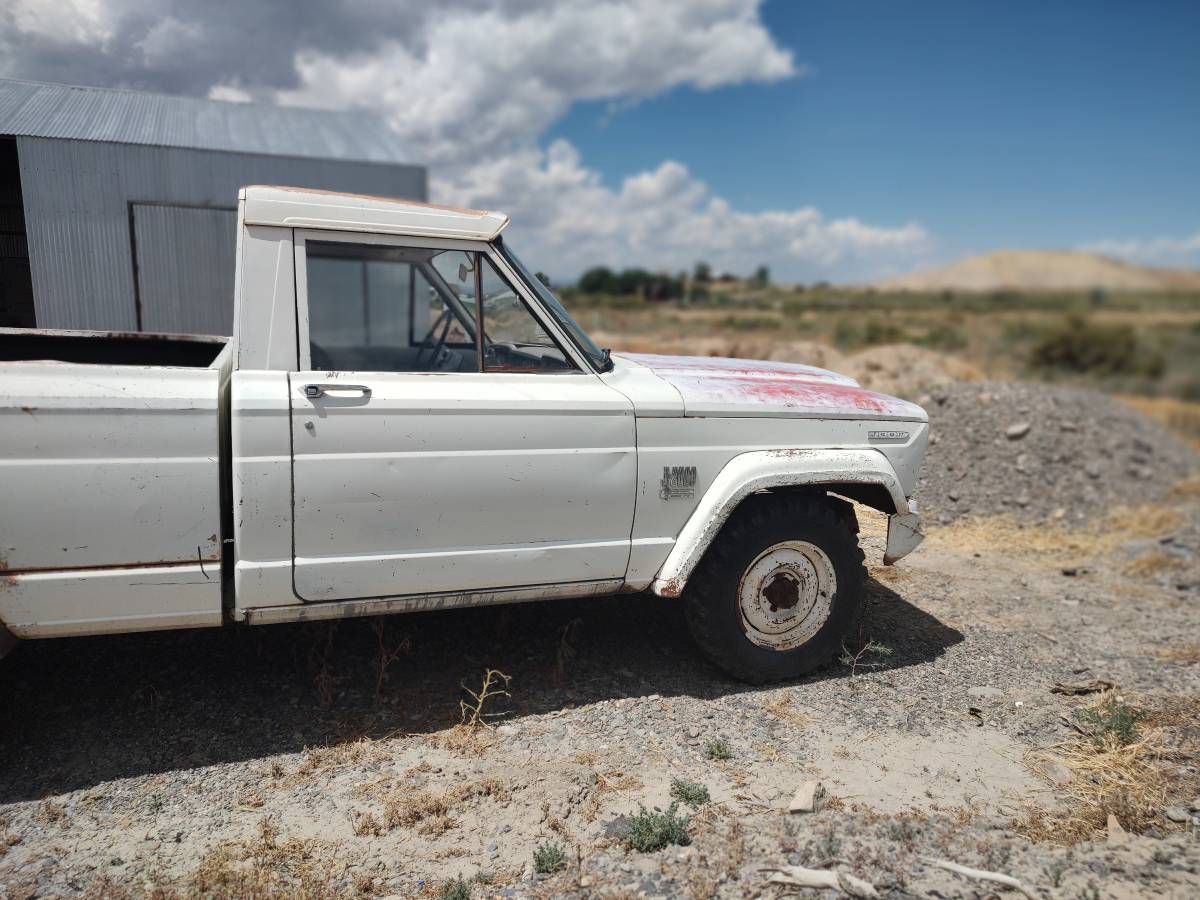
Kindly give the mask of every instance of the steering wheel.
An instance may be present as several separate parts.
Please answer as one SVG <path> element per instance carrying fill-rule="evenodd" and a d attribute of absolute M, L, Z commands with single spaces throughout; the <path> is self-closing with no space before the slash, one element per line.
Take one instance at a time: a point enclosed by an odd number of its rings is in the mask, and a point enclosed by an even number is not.
<path fill-rule="evenodd" d="M 425 352 L 432 351 L 428 362 L 431 367 L 436 364 L 447 341 L 452 319 L 450 309 L 445 309 L 435 321 L 420 344 L 415 361 L 415 366 L 418 371 L 425 371 Z M 434 343 L 435 334 L 441 327 L 441 334 Z"/>

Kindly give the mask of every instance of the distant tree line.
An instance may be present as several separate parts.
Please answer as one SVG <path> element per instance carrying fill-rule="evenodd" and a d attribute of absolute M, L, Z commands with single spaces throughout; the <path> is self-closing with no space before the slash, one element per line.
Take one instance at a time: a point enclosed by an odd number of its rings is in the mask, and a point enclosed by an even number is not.
<path fill-rule="evenodd" d="M 651 300 L 668 300 L 684 296 L 684 275 L 657 274 L 641 268 L 628 268 L 617 272 L 602 266 L 587 270 L 579 279 L 578 287 L 584 294 L 639 295 Z"/>
<path fill-rule="evenodd" d="M 656 273 L 640 268 L 628 268 L 618 271 L 603 266 L 590 268 L 582 274 L 577 285 L 579 291 L 586 294 L 603 294 L 619 296 L 641 296 L 649 300 L 669 300 L 683 298 L 689 291 L 689 280 L 685 271 L 675 274 Z M 735 276 L 725 273 L 714 279 L 710 265 L 703 261 L 696 263 L 690 280 L 692 294 L 703 293 L 706 286 L 715 281 L 728 282 L 737 280 Z M 767 266 L 760 266 L 749 280 L 754 287 L 766 287 L 771 282 Z"/>

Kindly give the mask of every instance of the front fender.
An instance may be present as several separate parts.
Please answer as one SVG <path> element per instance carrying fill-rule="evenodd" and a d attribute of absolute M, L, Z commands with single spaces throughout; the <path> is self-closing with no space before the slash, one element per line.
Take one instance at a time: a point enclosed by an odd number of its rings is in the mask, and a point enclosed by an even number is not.
<path fill-rule="evenodd" d="M 650 586 L 652 592 L 661 597 L 677 597 L 681 595 L 688 579 L 710 544 L 739 503 L 751 493 L 777 488 L 830 484 L 878 484 L 888 491 L 897 513 L 908 513 L 910 509 L 899 480 L 887 458 L 876 449 L 857 449 L 789 449 L 747 452 L 731 459 L 718 474 L 681 530 L 671 551 Z"/>

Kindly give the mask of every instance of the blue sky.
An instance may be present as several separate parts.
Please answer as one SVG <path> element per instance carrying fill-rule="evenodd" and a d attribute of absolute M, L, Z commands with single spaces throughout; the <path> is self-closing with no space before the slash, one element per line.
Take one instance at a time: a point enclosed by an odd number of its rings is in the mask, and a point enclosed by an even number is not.
<path fill-rule="evenodd" d="M 853 2 L 849 0 L 768 0 L 760 13 L 772 37 L 812 73 L 768 84 L 751 83 L 705 91 L 685 86 L 613 113 L 606 102 L 578 102 L 543 140 L 568 139 L 614 190 L 627 174 L 652 168 L 665 158 L 676 160 L 734 206 L 752 211 L 814 205 L 830 218 L 851 215 L 885 227 L 916 221 L 934 237 L 937 257 L 947 259 L 1000 247 L 1069 248 L 1107 241 L 1142 243 L 1200 233 L 1200 2 L 1110 2 Z"/>
<path fill-rule="evenodd" d="M 702 258 L 717 268 L 744 273 L 766 263 L 780 280 L 867 281 L 999 248 L 1089 248 L 1141 263 L 1200 267 L 1200 2 L 815 0 L 245 0 L 207 4 L 188 0 L 6 0 L 0 23 L 0 75 L 269 103 L 366 110 L 386 122 L 431 172 L 431 199 L 510 212 L 510 237 L 533 264 L 564 280 L 595 264 L 680 271 Z"/>

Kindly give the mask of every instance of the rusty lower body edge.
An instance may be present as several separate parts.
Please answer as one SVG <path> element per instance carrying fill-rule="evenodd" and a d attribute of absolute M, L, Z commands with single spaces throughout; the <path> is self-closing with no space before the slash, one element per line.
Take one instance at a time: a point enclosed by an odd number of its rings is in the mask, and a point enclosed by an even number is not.
<path fill-rule="evenodd" d="M 0 622 L 0 659 L 7 655 L 16 645 L 19 640 Z"/>

